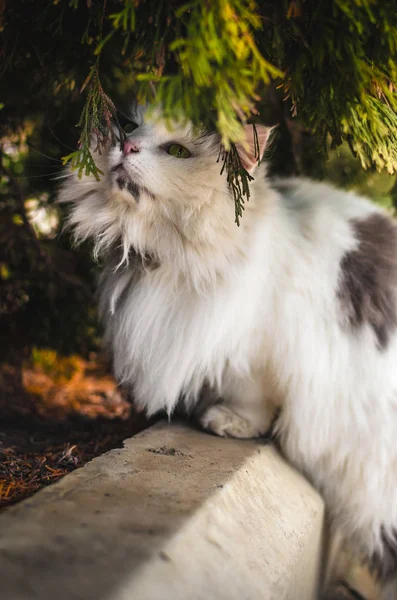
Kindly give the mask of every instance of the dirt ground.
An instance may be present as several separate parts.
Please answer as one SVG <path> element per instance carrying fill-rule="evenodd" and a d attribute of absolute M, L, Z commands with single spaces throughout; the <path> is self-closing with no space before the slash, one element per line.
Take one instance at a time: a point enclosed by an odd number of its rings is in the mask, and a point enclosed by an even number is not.
<path fill-rule="evenodd" d="M 86 462 L 110 449 L 122 446 L 122 441 L 148 426 L 148 422 L 132 406 L 118 390 L 105 361 L 97 355 L 92 355 L 88 361 L 76 356 L 63 358 L 49 351 L 37 351 L 23 366 L 0 365 L 0 509 L 26 498 L 41 488 L 55 481 Z"/>

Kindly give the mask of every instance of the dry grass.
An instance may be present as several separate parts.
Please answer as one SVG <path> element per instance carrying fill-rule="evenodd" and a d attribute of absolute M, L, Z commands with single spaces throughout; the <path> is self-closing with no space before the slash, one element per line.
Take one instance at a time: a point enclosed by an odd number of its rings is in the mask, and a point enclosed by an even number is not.
<path fill-rule="evenodd" d="M 73 454 L 76 449 L 75 445 L 66 444 L 63 450 L 56 452 L 49 450 L 36 455 L 28 453 L 21 453 L 14 447 L 0 448 L 0 508 L 26 497 L 42 487 L 55 481 L 79 465 L 80 461 L 78 457 Z"/>

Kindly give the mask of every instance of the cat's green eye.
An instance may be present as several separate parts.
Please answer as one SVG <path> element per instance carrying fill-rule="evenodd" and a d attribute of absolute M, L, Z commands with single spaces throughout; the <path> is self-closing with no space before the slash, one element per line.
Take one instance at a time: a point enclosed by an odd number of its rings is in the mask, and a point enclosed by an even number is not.
<path fill-rule="evenodd" d="M 133 132 L 138 126 L 136 123 L 130 122 L 123 127 L 124 131 L 127 135 Z"/>
<path fill-rule="evenodd" d="M 184 159 L 188 158 L 192 155 L 191 154 L 189 150 L 183 146 L 179 144 L 173 143 L 166 149 L 167 153 L 174 157 L 179 158 L 184 158 Z"/>

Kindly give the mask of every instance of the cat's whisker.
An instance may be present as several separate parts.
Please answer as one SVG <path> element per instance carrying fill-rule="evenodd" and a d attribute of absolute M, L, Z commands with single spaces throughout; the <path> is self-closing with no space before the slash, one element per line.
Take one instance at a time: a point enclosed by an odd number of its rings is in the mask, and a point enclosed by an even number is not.
<path fill-rule="evenodd" d="M 54 172 L 50 173 L 45 173 L 38 175 L 30 175 L 20 176 L 16 177 L 12 176 L 12 179 L 19 181 L 25 180 L 40 179 L 52 179 L 54 174 Z"/>
<path fill-rule="evenodd" d="M 36 148 L 29 142 L 27 142 L 28 147 L 36 153 L 43 157 L 58 163 L 62 165 L 62 161 L 58 158 L 52 157 L 40 151 Z"/>
<path fill-rule="evenodd" d="M 42 163 L 44 164 L 38 163 L 25 163 L 25 169 L 29 170 L 34 169 L 55 169 L 60 172 L 62 171 L 59 164 L 54 164 Z"/>
<path fill-rule="evenodd" d="M 75 148 L 73 148 L 69 146 L 60 140 L 59 138 L 54 132 L 52 128 L 48 119 L 46 117 L 46 124 L 51 134 L 57 142 L 67 149 L 73 152 L 75 151 Z"/>
<path fill-rule="evenodd" d="M 68 178 L 73 177 L 75 176 L 75 172 L 73 170 L 72 172 L 64 173 L 58 176 L 54 177 L 53 176 L 53 180 L 67 179 Z"/>

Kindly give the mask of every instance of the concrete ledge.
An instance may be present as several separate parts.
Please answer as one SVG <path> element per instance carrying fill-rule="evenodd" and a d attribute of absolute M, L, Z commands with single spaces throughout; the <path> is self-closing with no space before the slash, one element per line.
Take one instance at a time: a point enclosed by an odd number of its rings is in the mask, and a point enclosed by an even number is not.
<path fill-rule="evenodd" d="M 160 423 L 125 442 L 125 448 L 112 450 L 27 500 L 0 515 L 0 597 L 10 600 L 315 600 L 322 550 L 323 502 L 308 483 L 282 460 L 273 447 L 250 441 L 225 440 L 202 433 L 183 425 Z"/>

